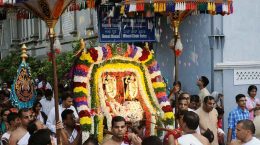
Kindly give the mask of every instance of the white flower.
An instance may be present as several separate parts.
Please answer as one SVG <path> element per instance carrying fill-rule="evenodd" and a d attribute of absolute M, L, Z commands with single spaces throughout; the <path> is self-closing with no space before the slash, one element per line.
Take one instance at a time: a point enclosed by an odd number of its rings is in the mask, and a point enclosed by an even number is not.
<path fill-rule="evenodd" d="M 160 104 L 161 108 L 165 106 L 170 105 L 169 101 L 165 101 L 167 102 L 161 102 Z"/>
<path fill-rule="evenodd" d="M 79 76 L 74 76 L 74 82 L 86 83 L 87 81 L 87 77 Z"/>

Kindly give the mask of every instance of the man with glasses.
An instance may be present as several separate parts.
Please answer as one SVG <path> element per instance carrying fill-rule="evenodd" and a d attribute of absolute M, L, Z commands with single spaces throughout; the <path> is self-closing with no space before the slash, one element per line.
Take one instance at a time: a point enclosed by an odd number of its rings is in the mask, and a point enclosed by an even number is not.
<path fill-rule="evenodd" d="M 11 133 L 9 145 L 27 145 L 28 143 L 28 142 L 30 135 L 28 131 L 27 130 L 28 125 L 30 121 L 34 118 L 31 110 L 27 109 L 20 109 L 18 113 L 18 115 L 20 119 L 21 123 L 19 127 Z"/>
<path fill-rule="evenodd" d="M 237 123 L 241 120 L 249 119 L 249 112 L 246 108 L 246 96 L 243 94 L 238 94 L 236 97 L 236 103 L 239 105 L 234 110 L 229 113 L 228 120 L 228 127 L 227 144 L 228 144 L 232 141 L 230 140 L 236 139 L 236 127 Z"/>

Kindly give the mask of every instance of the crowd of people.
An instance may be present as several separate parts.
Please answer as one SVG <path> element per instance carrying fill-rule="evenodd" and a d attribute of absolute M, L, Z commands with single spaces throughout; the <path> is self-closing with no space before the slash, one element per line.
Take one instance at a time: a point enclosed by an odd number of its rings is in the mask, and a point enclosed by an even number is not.
<path fill-rule="evenodd" d="M 169 100 L 172 104 L 175 114 L 179 128 L 167 132 L 164 139 L 164 143 L 167 145 L 172 145 L 181 136 L 179 130 L 182 130 L 181 124 L 181 120 L 180 114 L 183 114 L 183 111 L 188 111 L 195 112 L 199 117 L 199 124 L 195 131 L 200 134 L 207 138 L 211 145 L 230 145 L 228 144 L 235 145 L 233 144 L 242 145 L 260 145 L 260 133 L 260 118 L 259 114 L 260 110 L 260 100 L 256 97 L 257 93 L 257 87 L 254 85 L 250 85 L 247 92 L 248 96 L 241 94 L 236 95 L 234 100 L 238 105 L 229 113 L 228 118 L 228 130 L 226 134 L 225 133 L 223 127 L 224 103 L 223 104 L 224 96 L 222 93 L 214 92 L 210 93 L 207 88 L 209 81 L 206 76 L 201 76 L 197 81 L 197 85 L 199 89 L 198 94 L 192 95 L 186 92 L 181 89 L 181 82 L 178 81 L 173 84 L 174 88 L 170 92 Z M 239 128 L 241 124 L 241 130 L 249 132 L 248 134 L 244 133 L 239 133 Z M 193 144 L 191 142 L 186 144 Z M 175 98 L 179 98 L 176 101 Z M 190 140 L 195 140 L 191 138 Z M 252 125 L 249 127 L 247 126 Z"/>
<path fill-rule="evenodd" d="M 104 139 L 103 145 L 126 145 L 130 144 L 137 145 L 210 145 L 260 145 L 260 100 L 256 97 L 258 88 L 254 85 L 249 85 L 247 95 L 241 94 L 236 95 L 235 99 L 237 106 L 228 114 L 228 133 L 224 133 L 223 124 L 224 106 L 223 102 L 224 98 L 223 94 L 216 92 L 209 93 L 206 86 L 210 83 L 207 77 L 201 76 L 196 83 L 199 89 L 198 94 L 192 95 L 182 90 L 181 82 L 175 82 L 169 100 L 172 105 L 176 120 L 177 128 L 171 129 L 161 128 L 164 132 L 163 139 L 156 136 L 144 137 L 145 127 L 145 123 L 141 123 L 136 129 L 133 128 L 129 129 L 126 120 L 120 116 L 113 117 L 111 127 L 111 131 L 107 131 L 110 137 Z M 0 129 L 2 145 L 52 145 L 57 144 L 56 129 L 60 129 L 61 135 L 60 140 L 63 145 L 99 145 L 97 139 L 91 136 L 82 144 L 82 130 L 79 124 L 79 117 L 77 111 L 73 105 L 73 94 L 67 89 L 61 88 L 60 98 L 59 113 L 60 121 L 55 121 L 55 113 L 53 91 L 51 85 L 43 78 L 37 85 L 37 94 L 36 101 L 31 109 L 17 109 L 11 105 L 9 98 L 10 94 L 10 90 L 5 82 L 0 91 L 0 96 L 3 101 L 0 102 L 1 120 Z"/>

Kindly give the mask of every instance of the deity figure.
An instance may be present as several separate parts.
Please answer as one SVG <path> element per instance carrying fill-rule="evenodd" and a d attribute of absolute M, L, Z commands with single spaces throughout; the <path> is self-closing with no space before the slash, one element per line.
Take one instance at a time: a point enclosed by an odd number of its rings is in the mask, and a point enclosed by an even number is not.
<path fill-rule="evenodd" d="M 116 84 L 117 84 L 116 79 L 115 77 L 108 75 L 106 76 L 105 77 L 103 81 L 105 92 L 107 99 L 113 99 L 115 98 L 117 93 L 117 89 Z"/>
<path fill-rule="evenodd" d="M 26 71 L 26 69 L 22 68 L 19 75 L 15 85 L 15 90 L 18 97 L 20 101 L 26 102 L 30 100 L 32 98 L 33 94 L 33 85 Z"/>
<path fill-rule="evenodd" d="M 125 82 L 125 83 L 127 87 L 126 86 L 125 96 L 126 100 L 135 100 L 138 94 L 138 84 L 136 79 L 134 75 L 129 75 L 131 76 L 127 76 Z"/>

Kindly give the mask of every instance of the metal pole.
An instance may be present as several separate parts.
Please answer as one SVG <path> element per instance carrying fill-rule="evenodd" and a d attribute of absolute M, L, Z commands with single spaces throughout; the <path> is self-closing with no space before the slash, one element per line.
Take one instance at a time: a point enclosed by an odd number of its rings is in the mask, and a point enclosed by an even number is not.
<path fill-rule="evenodd" d="M 50 45 L 50 48 L 52 56 L 51 60 L 52 60 L 53 73 L 54 91 L 55 108 L 55 118 L 56 122 L 60 120 L 59 117 L 59 111 L 58 90 L 57 72 L 56 64 L 56 60 L 54 48 L 53 48 L 54 46 L 55 34 L 53 26 L 52 28 L 49 28 Z M 57 129 L 56 127 L 57 143 L 59 145 L 61 145 L 60 134 L 60 129 Z"/>

